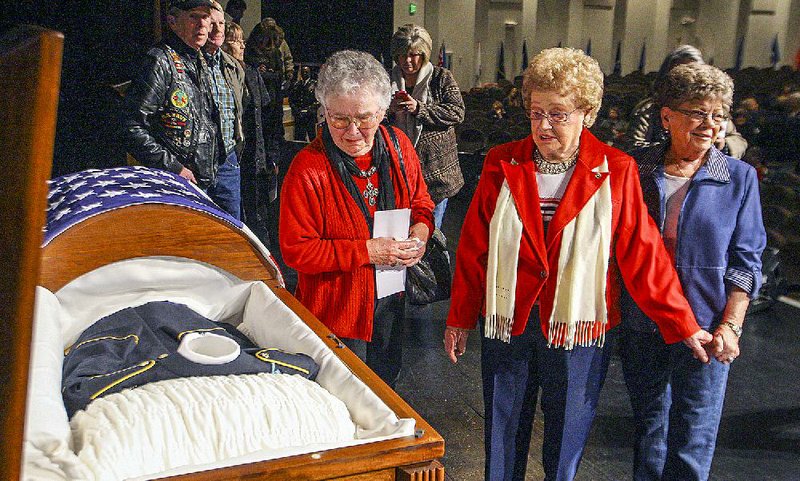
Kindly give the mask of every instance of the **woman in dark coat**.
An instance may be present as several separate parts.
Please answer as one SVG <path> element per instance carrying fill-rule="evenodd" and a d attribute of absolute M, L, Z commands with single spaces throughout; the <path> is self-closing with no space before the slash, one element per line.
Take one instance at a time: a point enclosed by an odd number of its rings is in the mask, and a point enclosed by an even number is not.
<path fill-rule="evenodd" d="M 431 37 L 425 29 L 416 25 L 408 24 L 399 28 L 391 39 L 391 54 L 396 63 L 391 72 L 393 97 L 389 109 L 389 120 L 410 138 L 421 161 L 423 175 L 431 197 L 435 204 L 434 215 L 436 229 L 441 227 L 448 199 L 457 193 L 465 183 L 458 160 L 455 127 L 464 120 L 465 106 L 455 79 L 448 70 L 431 64 L 430 59 L 432 44 Z"/>
<path fill-rule="evenodd" d="M 272 99 L 258 70 L 244 63 L 244 49 L 243 30 L 237 23 L 229 22 L 226 27 L 226 39 L 222 49 L 242 63 L 245 71 L 245 88 L 243 94 L 243 105 L 242 124 L 244 139 L 240 162 L 242 182 L 242 204 L 244 221 L 264 240 L 270 239 L 267 227 L 267 204 L 275 200 L 277 193 L 277 166 L 275 160 L 267 156 L 267 144 L 272 138 L 269 128 L 268 114 Z"/>

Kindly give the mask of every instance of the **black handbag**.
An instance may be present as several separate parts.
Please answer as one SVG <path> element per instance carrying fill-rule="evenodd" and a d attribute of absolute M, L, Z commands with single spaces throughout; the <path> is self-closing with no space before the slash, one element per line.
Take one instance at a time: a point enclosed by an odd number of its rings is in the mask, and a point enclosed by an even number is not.
<path fill-rule="evenodd" d="M 449 254 L 446 247 L 446 237 L 439 229 L 435 229 L 426 246 L 426 251 L 419 263 L 407 269 L 406 278 L 406 293 L 410 304 L 423 305 L 450 298 L 450 294 L 452 277 L 450 267 Z M 408 184 L 402 152 L 396 135 L 392 127 L 388 125 L 387 130 L 397 153 L 401 171 L 407 186 Z"/>
<path fill-rule="evenodd" d="M 450 297 L 452 277 L 450 267 L 449 254 L 446 247 L 446 238 L 440 230 L 436 229 L 427 244 L 425 253 L 420 261 L 407 269 L 406 290 L 408 301 L 412 304 L 422 305 L 444 300 Z"/>

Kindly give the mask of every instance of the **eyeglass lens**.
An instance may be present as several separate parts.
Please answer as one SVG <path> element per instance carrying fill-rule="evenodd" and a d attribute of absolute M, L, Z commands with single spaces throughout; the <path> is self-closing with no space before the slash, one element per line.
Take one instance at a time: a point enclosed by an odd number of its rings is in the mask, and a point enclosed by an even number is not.
<path fill-rule="evenodd" d="M 689 110 L 679 109 L 678 111 L 686 115 L 696 121 L 703 121 L 710 118 L 712 122 L 718 124 L 723 122 L 727 120 L 728 116 L 724 113 L 718 112 L 711 113 L 700 110 Z"/>
<path fill-rule="evenodd" d="M 371 128 L 378 124 L 378 118 L 377 114 L 370 114 L 356 117 L 336 115 L 330 115 L 330 122 L 332 126 L 338 129 L 347 129 L 351 123 L 355 124 L 357 128 Z"/>

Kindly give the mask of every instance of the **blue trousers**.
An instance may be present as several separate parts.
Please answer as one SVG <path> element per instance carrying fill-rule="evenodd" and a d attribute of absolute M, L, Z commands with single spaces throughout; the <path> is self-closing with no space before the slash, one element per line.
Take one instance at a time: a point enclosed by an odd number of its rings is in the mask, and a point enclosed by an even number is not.
<path fill-rule="evenodd" d="M 483 338 L 481 355 L 485 418 L 485 480 L 490 481 L 524 481 L 537 396 L 541 387 L 541 406 L 544 418 L 543 463 L 546 479 L 552 481 L 572 480 L 576 473 L 588 437 L 607 370 L 617 330 L 608 331 L 603 347 L 548 348 L 535 306 L 524 332 L 518 336 L 513 336 L 510 344 L 499 340 Z"/>
<path fill-rule="evenodd" d="M 448 202 L 448 197 L 443 200 L 436 205 L 433 211 L 434 223 L 435 228 L 440 229 L 442 224 Z"/>
<path fill-rule="evenodd" d="M 221 208 L 237 220 L 241 220 L 241 175 L 240 168 L 236 152 L 233 149 L 225 161 L 218 169 L 215 183 L 208 188 L 207 192 L 210 198 Z"/>
<path fill-rule="evenodd" d="M 634 480 L 708 480 L 723 404 L 729 370 L 729 366 L 713 359 L 706 365 L 694 359 L 689 349 L 681 343 L 666 345 L 659 333 L 643 332 L 625 328 L 620 336 L 624 375 L 634 415 L 635 427 L 634 454 Z"/>

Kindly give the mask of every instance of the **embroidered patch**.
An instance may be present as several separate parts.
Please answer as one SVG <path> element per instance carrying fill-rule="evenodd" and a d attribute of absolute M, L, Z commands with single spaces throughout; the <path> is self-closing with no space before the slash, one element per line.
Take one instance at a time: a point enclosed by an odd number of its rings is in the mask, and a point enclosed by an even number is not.
<path fill-rule="evenodd" d="M 172 105 L 178 108 L 183 108 L 187 106 L 189 101 L 188 96 L 182 89 L 177 89 L 171 93 L 170 100 Z"/>
<path fill-rule="evenodd" d="M 162 126 L 166 129 L 184 129 L 187 125 L 188 120 L 187 116 L 183 114 L 178 112 L 169 111 L 161 113 L 161 122 Z"/>
<path fill-rule="evenodd" d="M 183 62 L 178 54 L 171 47 L 167 47 L 172 60 L 177 72 L 180 74 L 184 72 L 184 66 Z"/>

